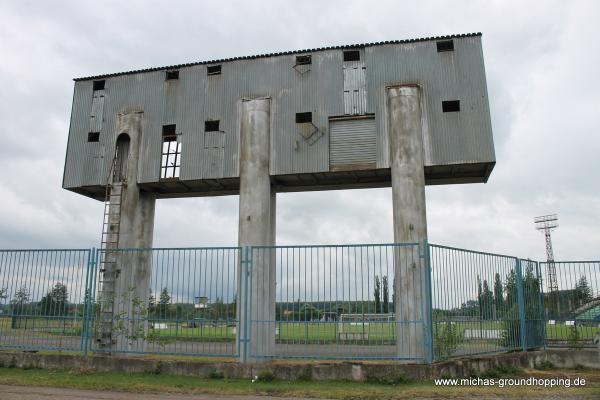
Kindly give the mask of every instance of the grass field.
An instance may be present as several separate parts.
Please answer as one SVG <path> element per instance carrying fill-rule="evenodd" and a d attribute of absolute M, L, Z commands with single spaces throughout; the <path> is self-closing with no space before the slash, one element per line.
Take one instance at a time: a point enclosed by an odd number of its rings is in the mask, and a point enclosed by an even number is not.
<path fill-rule="evenodd" d="M 341 326 L 336 322 L 290 322 L 282 321 L 269 323 L 277 333 L 276 338 L 279 342 L 300 343 L 310 342 L 311 343 L 345 341 L 371 342 L 375 344 L 394 342 L 396 335 L 396 327 L 394 323 L 373 322 L 366 324 L 359 324 L 346 323 Z M 149 329 L 150 338 L 174 341 L 207 341 L 234 342 L 236 337 L 235 327 L 222 324 L 207 324 L 201 327 L 188 327 L 188 323 L 172 323 L 165 321 L 166 329 Z M 11 318 L 3 317 L 0 321 L 0 343 L 3 335 L 13 336 L 34 331 L 40 334 L 46 334 L 68 336 L 80 336 L 82 329 L 82 323 L 81 319 L 28 318 L 18 322 L 14 330 Z M 473 322 L 458 322 L 454 325 L 464 333 L 465 330 L 503 330 L 503 322 L 495 321 Z M 549 340 L 568 341 L 572 334 L 571 326 L 546 324 L 546 335 Z M 576 326 L 580 341 L 591 341 L 600 327 L 585 326 Z M 350 336 L 343 336 L 339 333 L 346 333 Z"/>
<path fill-rule="evenodd" d="M 130 374 L 81 371 L 0 368 L 0 384 L 13 385 L 56 387 L 99 390 L 105 391 L 110 390 L 141 393 L 202 394 L 237 395 L 266 395 L 286 397 L 304 397 L 338 399 L 399 399 L 477 396 L 512 398 L 542 397 L 557 398 L 571 396 L 587 396 L 591 398 L 600 395 L 600 374 L 596 371 L 573 371 L 566 370 L 538 371 L 534 370 L 518 371 L 507 376 L 560 377 L 568 378 L 583 377 L 589 383 L 584 387 L 557 387 L 553 388 L 533 387 L 463 386 L 459 387 L 437 386 L 431 381 L 419 382 L 410 382 L 401 376 L 396 377 L 388 384 L 339 381 L 321 382 L 310 381 L 296 382 L 276 381 L 265 381 L 253 382 L 249 379 L 224 379 L 222 375 L 213 374 L 214 379 L 156 374 Z M 262 376 L 263 380 L 267 380 L 268 376 Z"/>

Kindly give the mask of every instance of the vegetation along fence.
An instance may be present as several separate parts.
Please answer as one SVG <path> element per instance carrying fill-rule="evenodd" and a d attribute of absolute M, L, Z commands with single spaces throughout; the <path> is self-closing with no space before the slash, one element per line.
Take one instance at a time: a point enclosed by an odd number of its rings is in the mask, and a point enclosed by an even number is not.
<path fill-rule="evenodd" d="M 549 263 L 435 245 L 406 243 L 373 245 L 239 247 L 166 249 L 133 249 L 105 251 L 90 249 L 44 250 L 0 250 L 0 349 L 55 350 L 88 353 L 163 354 L 228 357 L 248 360 L 268 358 L 397 359 L 426 362 L 460 356 L 507 351 L 519 351 L 548 346 L 576 348 L 593 345 L 593 338 L 600 330 L 600 261 Z"/>

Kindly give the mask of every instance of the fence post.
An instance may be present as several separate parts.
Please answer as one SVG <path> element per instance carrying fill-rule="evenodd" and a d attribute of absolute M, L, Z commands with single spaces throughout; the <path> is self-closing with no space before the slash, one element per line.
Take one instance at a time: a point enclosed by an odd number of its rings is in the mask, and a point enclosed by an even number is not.
<path fill-rule="evenodd" d="M 431 275 L 430 252 L 429 242 L 426 239 L 423 243 L 424 247 L 424 269 L 425 277 L 424 276 L 425 283 L 425 312 L 424 321 L 425 325 L 424 330 L 425 342 L 427 347 L 426 352 L 426 363 L 432 364 L 434 356 L 433 351 L 433 341 L 432 308 L 432 292 Z"/>
<path fill-rule="evenodd" d="M 517 299 L 519 316 L 520 328 L 520 339 L 521 343 L 522 351 L 527 351 L 526 334 L 525 311 L 522 270 L 521 265 L 521 261 L 519 258 L 515 258 L 516 264 L 516 272 L 517 294 Z"/>
<path fill-rule="evenodd" d="M 81 336 L 81 340 L 84 356 L 87 357 L 88 353 L 89 335 L 90 307 L 91 300 L 92 284 L 96 262 L 96 248 L 92 247 L 89 251 L 88 256 L 87 268 L 84 297 L 83 320 Z"/>
<path fill-rule="evenodd" d="M 536 272 L 537 280 L 539 285 L 538 292 L 538 304 L 540 316 L 540 320 L 542 325 L 543 339 L 543 346 L 545 350 L 547 348 L 546 323 L 547 325 L 545 309 L 543 298 L 543 284 L 540 266 L 540 263 L 537 261 L 535 261 L 536 267 Z"/>
<path fill-rule="evenodd" d="M 250 309 L 248 306 L 249 296 L 248 280 L 250 256 L 249 253 L 249 246 L 244 246 L 240 248 L 241 254 L 240 281 L 240 285 L 243 290 L 243 296 L 240 296 L 240 316 L 238 325 L 238 339 L 240 343 L 239 349 L 239 355 L 242 363 L 247 363 L 249 359 L 248 354 L 250 345 L 248 335 L 248 320 L 249 322 L 248 313 Z"/>

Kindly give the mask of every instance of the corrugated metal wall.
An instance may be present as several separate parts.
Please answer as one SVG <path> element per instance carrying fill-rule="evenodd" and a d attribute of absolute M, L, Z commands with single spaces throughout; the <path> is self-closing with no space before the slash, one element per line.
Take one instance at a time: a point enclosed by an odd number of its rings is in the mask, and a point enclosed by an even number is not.
<path fill-rule="evenodd" d="M 194 180 L 206 178 L 235 177 L 239 175 L 239 139 L 241 98 L 270 97 L 272 122 L 271 171 L 272 175 L 325 172 L 330 170 L 329 118 L 349 114 L 375 114 L 378 169 L 389 167 L 385 86 L 401 83 L 417 83 L 422 86 L 425 118 L 424 132 L 426 165 L 438 165 L 468 162 L 494 162 L 494 154 L 480 37 L 454 38 L 455 52 L 437 53 L 435 41 L 369 46 L 361 50 L 361 61 L 355 70 L 348 62 L 344 63 L 342 49 L 323 50 L 312 52 L 312 65 L 294 69 L 296 53 L 263 58 L 236 60 L 222 63 L 222 74 L 207 76 L 206 65 L 180 67 L 179 80 L 165 82 L 165 70 L 107 77 L 102 103 L 93 103 L 92 81 L 76 81 L 63 187 L 70 188 L 102 184 L 106 179 L 116 140 L 116 114 L 126 107 L 145 111 L 138 177 L 142 183 L 159 181 L 162 125 L 175 124 L 182 143 L 180 180 Z M 319 132 L 308 140 L 302 136 L 294 117 L 297 112 L 312 112 L 314 125 Z M 441 101 L 456 99 L 461 101 L 461 113 L 441 113 Z M 220 120 L 220 136 L 205 135 L 203 123 L 207 120 Z M 87 143 L 88 132 L 97 127 L 100 132 L 100 143 Z M 345 90 L 353 90 L 353 95 L 344 95 Z M 345 67 L 354 70 L 345 74 Z"/>

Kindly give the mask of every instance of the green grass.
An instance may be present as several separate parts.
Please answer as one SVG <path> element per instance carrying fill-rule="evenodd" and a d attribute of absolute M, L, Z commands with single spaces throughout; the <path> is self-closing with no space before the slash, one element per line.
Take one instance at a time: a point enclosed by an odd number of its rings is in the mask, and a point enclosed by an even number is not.
<path fill-rule="evenodd" d="M 0 384 L 55 387 L 98 390 L 111 390 L 131 392 L 186 394 L 254 395 L 268 395 L 286 397 L 305 397 L 339 399 L 411 399 L 417 397 L 438 397 L 442 395 L 450 397 L 478 396 L 496 396 L 521 398 L 529 396 L 558 396 L 562 394 L 592 396 L 600 394 L 599 377 L 597 372 L 583 371 L 552 371 L 552 376 L 584 376 L 591 384 L 585 387 L 572 388 L 504 387 L 439 387 L 430 382 L 409 382 L 404 379 L 393 379 L 385 382 L 364 383 L 340 381 L 320 382 L 309 381 L 297 382 L 289 382 L 266 379 L 254 383 L 249 379 L 228 379 L 217 373 L 210 374 L 215 379 L 178 376 L 171 376 L 153 373 L 140 374 L 104 373 L 84 371 L 21 369 L 11 368 L 0 368 Z"/>
<path fill-rule="evenodd" d="M 269 324 L 278 329 L 277 341 L 284 343 L 311 343 L 340 341 L 338 322 L 290 322 L 282 321 Z M 236 338 L 232 327 L 223 325 L 213 326 L 209 324 L 202 327 L 188 327 L 186 323 L 170 323 L 166 321 L 168 329 L 150 329 L 149 334 L 151 338 L 168 341 L 205 341 L 234 342 Z M 11 318 L 0 318 L 0 338 L 3 334 L 13 336 L 33 330 L 41 334 L 47 334 L 67 336 L 80 336 L 82 328 L 80 319 L 63 321 L 59 319 L 35 318 L 28 318 L 26 327 L 14 329 L 11 326 Z M 388 343 L 394 342 L 396 335 L 396 326 L 392 323 L 373 322 L 365 325 L 360 324 L 354 325 L 344 324 L 342 332 L 353 333 L 365 333 L 364 339 L 375 344 Z M 503 325 L 501 321 L 456 322 L 458 329 L 463 331 L 470 329 L 503 330 Z M 548 340 L 568 340 L 571 326 L 547 324 L 545 329 Z M 598 327 L 586 326 L 576 326 L 581 340 L 591 340 L 598 331 Z M 362 342 L 360 337 L 347 343 Z"/>

